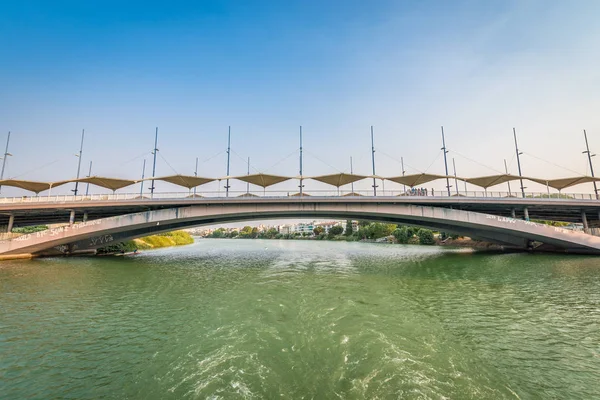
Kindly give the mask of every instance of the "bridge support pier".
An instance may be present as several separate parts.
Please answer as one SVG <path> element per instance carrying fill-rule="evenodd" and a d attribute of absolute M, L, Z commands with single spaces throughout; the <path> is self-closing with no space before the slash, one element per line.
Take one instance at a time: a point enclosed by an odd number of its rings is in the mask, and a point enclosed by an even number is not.
<path fill-rule="evenodd" d="M 84 212 L 82 220 L 82 222 L 87 222 L 88 218 L 88 212 Z"/>
<path fill-rule="evenodd" d="M 524 207 L 524 220 L 528 221 L 530 220 L 528 208 L 526 207 Z"/>
<path fill-rule="evenodd" d="M 71 210 L 70 213 L 69 224 L 70 226 L 74 224 L 75 220 L 75 210 Z"/>
<path fill-rule="evenodd" d="M 514 219 L 516 219 L 516 212 L 515 208 L 511 208 L 511 217 Z"/>
<path fill-rule="evenodd" d="M 14 216 L 12 213 L 9 217 L 9 219 L 7 227 L 7 233 L 11 233 L 13 228 L 14 222 Z"/>
<path fill-rule="evenodd" d="M 586 211 L 582 211 L 581 214 L 582 221 L 584 230 L 587 230 L 589 227 L 586 213 L 584 212 Z"/>

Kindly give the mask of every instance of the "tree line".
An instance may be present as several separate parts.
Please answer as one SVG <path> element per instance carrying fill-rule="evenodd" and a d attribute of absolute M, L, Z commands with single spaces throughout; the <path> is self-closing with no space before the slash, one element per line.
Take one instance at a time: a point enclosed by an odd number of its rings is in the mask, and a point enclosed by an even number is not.
<path fill-rule="evenodd" d="M 326 232 L 322 226 L 316 226 L 312 233 L 304 232 L 297 232 L 286 234 L 280 233 L 275 227 L 260 231 L 257 227 L 244 226 L 240 231 L 234 230 L 229 232 L 224 228 L 218 228 L 205 237 L 212 238 L 264 239 L 308 239 L 321 240 L 372 241 L 383 238 L 393 237 L 396 242 L 403 244 L 417 244 L 430 245 L 435 244 L 434 232 L 428 229 L 385 223 L 364 221 L 358 221 L 358 228 L 355 232 L 352 227 L 352 221 L 348 220 L 346 224 L 346 230 L 341 224 L 333 226 Z"/>

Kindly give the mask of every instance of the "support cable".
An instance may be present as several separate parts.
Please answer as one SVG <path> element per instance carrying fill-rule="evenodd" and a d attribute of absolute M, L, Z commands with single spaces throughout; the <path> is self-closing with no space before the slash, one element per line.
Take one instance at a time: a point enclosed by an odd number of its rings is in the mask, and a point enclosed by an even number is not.
<path fill-rule="evenodd" d="M 342 171 L 323 160 L 319 158 L 319 157 L 305 149 L 303 150 L 317 160 L 329 167 L 335 170 L 339 173 L 342 173 Z"/>
<path fill-rule="evenodd" d="M 66 159 L 66 155 L 65 157 L 57 159 L 55 159 L 55 160 L 35 168 L 29 170 L 19 175 L 14 176 L 9 179 L 16 179 L 24 176 L 30 173 L 35 172 L 53 164 L 54 164 L 64 159 Z"/>
<path fill-rule="evenodd" d="M 461 157 L 478 165 L 491 170 L 500 174 L 504 174 L 504 172 L 490 166 L 477 161 L 466 156 L 454 150 L 449 150 L 449 152 Z"/>
<path fill-rule="evenodd" d="M 581 173 L 577 171 L 575 171 L 571 169 L 560 165 L 546 160 L 542 158 L 536 156 L 528 152 L 522 151 L 523 153 L 538 160 L 562 169 L 572 172 L 576 174 L 577 174 L 578 177 Z"/>
<path fill-rule="evenodd" d="M 128 164 L 141 158 L 149 154 L 152 154 L 152 150 L 149 150 L 136 156 L 120 164 L 119 165 L 119 166 L 123 166 Z"/>
<path fill-rule="evenodd" d="M 176 175 L 180 175 L 179 174 L 171 165 L 162 154 L 163 153 L 159 153 L 159 155 L 164 162 L 170 167 L 173 172 L 175 172 Z"/>
<path fill-rule="evenodd" d="M 376 148 L 377 152 L 381 153 L 382 155 L 386 156 L 401 165 L 402 165 L 402 161 L 390 155 L 383 151 L 379 148 Z M 419 170 L 419 169 L 412 166 L 411 165 L 404 162 L 404 167 L 407 167 L 419 173 L 423 173 L 423 171 Z"/>

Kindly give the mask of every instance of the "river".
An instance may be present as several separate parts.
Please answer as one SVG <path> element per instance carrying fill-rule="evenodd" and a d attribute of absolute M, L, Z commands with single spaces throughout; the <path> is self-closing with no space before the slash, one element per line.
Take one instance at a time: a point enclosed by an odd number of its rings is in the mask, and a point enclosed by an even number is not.
<path fill-rule="evenodd" d="M 413 399 L 600 399 L 600 258 L 576 256 L 513 254 L 479 254 L 436 247 L 308 241 L 203 239 L 190 246 L 149 251 L 133 257 L 55 258 L 0 263 L 0 399 L 100 399 L 233 399 L 237 398 L 334 399 L 400 398 Z"/>

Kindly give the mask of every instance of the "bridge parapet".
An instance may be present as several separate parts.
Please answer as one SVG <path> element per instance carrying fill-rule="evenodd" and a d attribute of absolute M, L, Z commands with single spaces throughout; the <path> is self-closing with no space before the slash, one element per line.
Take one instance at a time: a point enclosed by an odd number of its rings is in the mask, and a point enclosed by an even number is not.
<path fill-rule="evenodd" d="M 406 191 L 390 190 L 378 192 L 378 196 L 374 197 L 372 191 L 347 191 L 313 190 L 301 195 L 287 191 L 279 191 L 269 190 L 267 191 L 230 191 L 228 198 L 223 191 L 184 192 L 168 192 L 143 195 L 139 193 L 124 193 L 81 195 L 52 195 L 9 197 L 0 197 L 0 204 L 43 203 L 65 203 L 70 202 L 77 203 L 101 201 L 107 202 L 133 200 L 138 201 L 147 201 L 171 199 L 194 200 L 200 198 L 221 199 L 226 200 L 240 198 L 280 198 L 295 197 L 299 198 L 322 197 L 334 197 L 353 198 L 358 197 L 373 198 L 399 197 L 404 198 L 465 198 L 488 199 L 524 199 L 521 195 L 513 192 L 493 191 L 464 191 L 457 193 L 451 193 L 450 197 L 446 191 Z M 532 192 L 526 194 L 525 199 L 546 200 L 550 201 L 573 200 L 593 201 L 597 200 L 594 194 L 588 193 L 564 193 Z"/>

